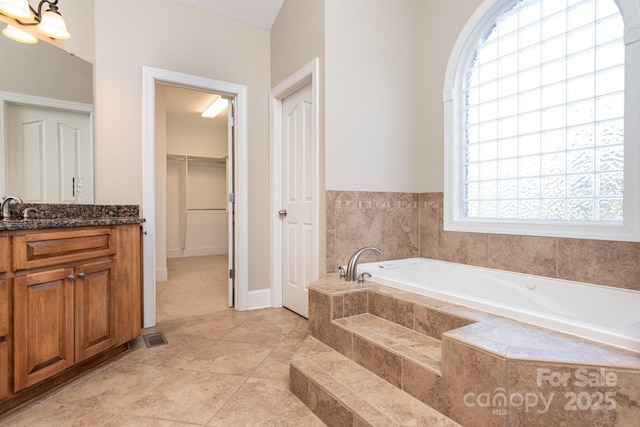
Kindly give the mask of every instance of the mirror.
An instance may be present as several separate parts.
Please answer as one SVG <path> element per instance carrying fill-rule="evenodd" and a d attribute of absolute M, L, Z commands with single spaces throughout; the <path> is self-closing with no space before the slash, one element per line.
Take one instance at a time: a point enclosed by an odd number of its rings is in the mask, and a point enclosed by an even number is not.
<path fill-rule="evenodd" d="M 30 203 L 82 203 L 89 204 L 94 202 L 93 115 L 93 65 L 86 61 L 42 40 L 32 45 L 18 43 L 0 35 L 0 164 L 2 168 L 0 175 L 0 195 L 15 195 Z"/>

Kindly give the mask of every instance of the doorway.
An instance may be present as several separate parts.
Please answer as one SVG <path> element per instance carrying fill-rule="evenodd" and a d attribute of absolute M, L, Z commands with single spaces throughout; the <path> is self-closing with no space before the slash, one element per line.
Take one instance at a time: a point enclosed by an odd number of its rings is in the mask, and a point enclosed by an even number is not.
<path fill-rule="evenodd" d="M 147 67 L 143 67 L 143 198 L 142 215 L 145 219 L 144 228 L 144 328 L 156 325 L 156 279 L 162 272 L 157 270 L 156 252 L 163 239 L 158 239 L 160 230 L 157 198 L 163 193 L 158 191 L 156 176 L 160 169 L 157 164 L 166 165 L 166 152 L 160 153 L 156 146 L 157 121 L 165 119 L 156 113 L 156 97 L 162 95 L 156 91 L 158 84 L 177 86 L 203 92 L 220 94 L 227 98 L 232 99 L 235 111 L 234 136 L 229 154 L 232 165 L 233 194 L 227 195 L 234 219 L 234 228 L 227 238 L 235 243 L 231 244 L 229 257 L 233 270 L 229 275 L 235 279 L 228 279 L 235 292 L 235 310 L 245 310 L 248 291 L 247 238 L 248 221 L 247 208 L 247 171 L 246 104 L 246 90 L 245 86 L 179 73 Z"/>
<path fill-rule="evenodd" d="M 228 271 L 233 268 L 233 258 L 228 255 L 233 252 L 232 239 L 233 210 L 230 206 L 228 194 L 233 193 L 231 147 L 233 139 L 233 99 L 228 99 L 222 94 L 157 83 L 156 88 L 156 155 L 158 159 L 156 174 L 156 213 L 157 217 L 156 262 L 156 309 L 158 321 L 173 318 L 181 313 L 185 315 L 205 314 L 233 307 L 233 288 Z M 211 105 L 220 106 L 214 114 L 201 115 Z M 160 161 L 163 154 L 166 162 Z"/>
<path fill-rule="evenodd" d="M 272 208 L 273 212 L 272 233 L 273 262 L 272 267 L 272 299 L 274 307 L 285 306 L 303 316 L 308 317 L 308 286 L 324 270 L 325 244 L 322 212 L 324 207 L 321 196 L 322 168 L 319 131 L 319 58 L 315 59 L 271 90 L 272 164 Z"/>

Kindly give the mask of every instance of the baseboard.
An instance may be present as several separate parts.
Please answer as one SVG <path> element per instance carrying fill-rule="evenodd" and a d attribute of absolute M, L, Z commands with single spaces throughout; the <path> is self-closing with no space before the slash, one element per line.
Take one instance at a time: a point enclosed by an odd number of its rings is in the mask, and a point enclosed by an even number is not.
<path fill-rule="evenodd" d="M 159 269 L 157 270 L 156 271 L 156 282 L 164 282 L 168 280 L 168 270 L 166 269 Z"/>
<path fill-rule="evenodd" d="M 199 256 L 224 255 L 228 254 L 228 246 L 219 246 L 217 247 L 189 248 L 183 249 L 171 249 L 166 251 L 166 257 L 169 258 L 194 257 Z"/>
<path fill-rule="evenodd" d="M 184 249 L 184 257 L 196 256 L 200 256 L 221 255 L 228 254 L 228 246 L 219 246 L 217 247 L 212 247 L 192 248 L 188 248 Z"/>
<path fill-rule="evenodd" d="M 166 258 L 178 258 L 183 257 L 183 253 L 182 249 L 167 249 L 166 252 Z"/>
<path fill-rule="evenodd" d="M 271 289 L 264 289 L 260 290 L 248 291 L 247 310 L 253 310 L 271 307 Z"/>

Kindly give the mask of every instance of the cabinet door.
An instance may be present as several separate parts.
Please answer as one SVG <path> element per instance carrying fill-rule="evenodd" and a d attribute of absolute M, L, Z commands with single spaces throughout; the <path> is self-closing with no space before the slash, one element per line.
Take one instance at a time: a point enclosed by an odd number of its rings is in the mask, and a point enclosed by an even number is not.
<path fill-rule="evenodd" d="M 139 336 L 142 328 L 141 312 L 142 296 L 141 255 L 141 230 L 138 224 L 124 225 L 116 227 L 117 244 L 116 259 L 118 272 L 116 276 L 117 300 L 117 306 L 118 334 L 117 345 L 125 343 Z"/>
<path fill-rule="evenodd" d="M 62 371 L 74 363 L 74 347 L 73 283 L 68 278 L 74 271 L 69 268 L 59 268 L 57 269 L 14 277 L 14 376 L 16 392 L 37 383 Z"/>
<path fill-rule="evenodd" d="M 112 260 L 103 261 L 83 264 L 75 269 L 75 278 L 74 282 L 75 294 L 75 359 L 77 363 L 113 346 L 115 342 L 116 323 L 114 277 L 114 264 Z"/>

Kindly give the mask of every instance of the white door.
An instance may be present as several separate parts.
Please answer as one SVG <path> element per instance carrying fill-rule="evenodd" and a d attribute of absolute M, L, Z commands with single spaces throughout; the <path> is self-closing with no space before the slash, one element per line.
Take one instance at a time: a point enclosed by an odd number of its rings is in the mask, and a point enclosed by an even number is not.
<path fill-rule="evenodd" d="M 91 127 L 89 114 L 70 112 L 38 107 L 14 104 L 8 104 L 7 115 L 8 147 L 7 193 L 20 196 L 27 203 L 93 203 L 93 161 Z"/>
<path fill-rule="evenodd" d="M 228 307 L 234 307 L 235 301 L 235 289 L 234 284 L 235 270 L 234 263 L 235 259 L 234 208 L 235 199 L 233 162 L 235 143 L 235 100 L 230 100 L 227 107 L 228 117 L 228 153 L 226 161 L 227 191 L 228 195 L 227 200 L 228 247 L 228 265 L 229 269 L 228 290 Z"/>
<path fill-rule="evenodd" d="M 313 213 L 317 202 L 314 197 L 315 181 L 314 157 L 312 135 L 312 88 L 309 84 L 283 100 L 282 153 L 283 153 L 282 192 L 283 208 L 280 212 L 283 223 L 283 296 L 283 305 L 304 317 L 308 317 L 308 286 L 313 280 L 314 262 L 315 229 L 318 225 L 313 223 Z"/>

